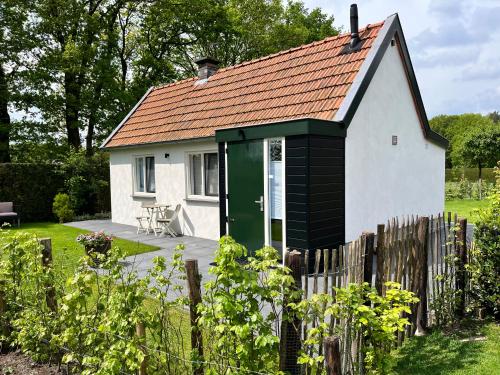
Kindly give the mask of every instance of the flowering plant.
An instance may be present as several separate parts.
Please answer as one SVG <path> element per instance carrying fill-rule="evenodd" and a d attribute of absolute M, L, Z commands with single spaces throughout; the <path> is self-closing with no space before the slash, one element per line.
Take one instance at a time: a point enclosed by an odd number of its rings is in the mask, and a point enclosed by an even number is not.
<path fill-rule="evenodd" d="M 93 232 L 79 235 L 76 239 L 77 242 L 83 245 L 87 248 L 91 248 L 98 249 L 107 245 L 112 241 L 113 237 L 107 234 L 102 231 L 97 232 Z"/>

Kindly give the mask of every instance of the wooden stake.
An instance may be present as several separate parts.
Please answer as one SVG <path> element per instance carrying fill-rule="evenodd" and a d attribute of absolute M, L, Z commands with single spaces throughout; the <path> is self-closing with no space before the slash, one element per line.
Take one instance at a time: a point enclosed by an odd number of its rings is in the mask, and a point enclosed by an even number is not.
<path fill-rule="evenodd" d="M 4 320 L 6 315 L 7 309 L 7 305 L 6 298 L 5 294 L 6 282 L 5 280 L 0 280 L 0 334 L 4 336 L 9 336 L 10 333 L 9 324 L 10 323 L 5 320 Z M 2 349 L 1 346 L 0 349 Z"/>
<path fill-rule="evenodd" d="M 328 294 L 328 289 L 329 283 L 328 279 L 329 273 L 329 262 L 330 258 L 328 249 L 324 249 L 323 252 L 324 267 L 323 280 L 324 278 L 323 292 L 324 294 Z"/>
<path fill-rule="evenodd" d="M 377 245 L 376 249 L 377 261 L 377 269 L 376 273 L 375 286 L 378 294 L 382 296 L 383 289 L 383 285 L 385 281 L 384 269 L 385 253 L 385 248 L 384 250 L 385 242 L 385 225 L 380 223 L 377 227 Z"/>
<path fill-rule="evenodd" d="M 43 238 L 38 241 L 42 246 L 42 266 L 47 270 L 51 269 L 53 260 L 52 255 L 52 244 L 50 238 Z M 48 308 L 53 312 L 57 312 L 57 305 L 55 288 L 51 281 L 47 281 L 45 286 L 46 290 L 46 303 Z"/>
<path fill-rule="evenodd" d="M 198 312 L 197 307 L 201 302 L 201 276 L 198 270 L 198 261 L 194 259 L 189 259 L 185 261 L 185 265 L 187 280 L 190 305 L 189 303 L 191 330 L 191 346 L 193 351 L 200 362 L 200 364 L 193 366 L 193 375 L 203 375 L 204 371 L 201 362 L 203 359 L 203 347 L 202 332 L 198 326 L 199 313 Z"/>
<path fill-rule="evenodd" d="M 309 290 L 308 292 L 309 284 L 309 250 L 305 250 L 304 265 L 304 300 L 308 300 Z M 307 334 L 308 327 L 307 322 L 304 322 L 303 329 L 303 334 L 304 340 L 306 340 L 308 335 Z"/>
<path fill-rule="evenodd" d="M 365 243 L 364 252 L 364 261 L 363 282 L 368 282 L 371 286 L 372 281 L 373 259 L 375 239 L 375 234 L 371 232 L 366 232 L 362 235 L 365 237 L 364 245 Z"/>
<path fill-rule="evenodd" d="M 341 375 L 341 368 L 340 363 L 341 365 L 340 346 L 340 341 L 339 337 L 335 336 L 325 337 L 324 341 L 325 355 L 326 371 L 327 375 Z"/>
<path fill-rule="evenodd" d="M 337 267 L 338 259 L 338 249 L 333 249 L 332 252 L 332 273 L 331 290 L 331 294 L 333 303 L 335 303 L 336 294 L 335 287 L 338 287 L 337 281 L 338 279 L 337 271 L 338 273 L 341 269 Z M 330 333 L 333 333 L 333 329 L 336 325 L 336 318 L 335 320 L 333 313 L 331 316 L 330 329 Z"/>
<path fill-rule="evenodd" d="M 147 375 L 147 358 L 148 356 L 146 346 L 146 334 L 145 327 L 143 323 L 137 323 L 136 326 L 136 335 L 139 339 L 141 343 L 141 351 L 142 351 L 144 355 L 144 359 L 141 363 L 138 373 L 140 375 Z"/>
<path fill-rule="evenodd" d="M 457 290 L 461 290 L 460 300 L 457 308 L 457 312 L 458 316 L 463 317 L 465 314 L 465 301 L 466 271 L 465 267 L 467 262 L 467 219 L 459 219 L 458 246 L 458 263 L 456 279 L 456 286 Z"/>
<path fill-rule="evenodd" d="M 285 307 L 282 313 L 289 318 L 287 319 L 282 319 L 281 326 L 280 351 L 280 370 L 287 372 L 292 375 L 301 375 L 301 366 L 297 362 L 301 346 L 300 335 L 301 337 L 301 328 L 302 322 L 294 315 L 290 316 L 291 312 L 289 308 Z M 291 269 L 291 274 L 295 281 L 295 286 L 296 290 L 301 290 L 302 261 L 300 252 L 296 251 L 289 252 L 288 262 L 287 266 Z M 285 295 L 285 306 L 293 302 L 300 302 L 300 296 L 298 300 L 291 300 Z"/>
<path fill-rule="evenodd" d="M 418 297 L 420 300 L 418 304 L 416 322 L 417 328 L 416 335 L 424 335 L 427 328 L 427 295 L 428 273 L 428 239 L 429 217 L 421 217 L 419 220 L 418 234 L 419 248 L 418 264 L 417 268 L 418 272 Z"/>

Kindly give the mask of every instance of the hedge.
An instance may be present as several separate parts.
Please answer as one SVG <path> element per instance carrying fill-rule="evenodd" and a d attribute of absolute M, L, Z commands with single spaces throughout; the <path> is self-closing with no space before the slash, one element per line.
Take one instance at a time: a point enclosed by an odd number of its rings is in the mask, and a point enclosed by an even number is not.
<path fill-rule="evenodd" d="M 57 165 L 43 164 L 11 163 L 0 164 L 0 202 L 10 201 L 14 202 L 15 209 L 21 216 L 21 221 L 25 222 L 30 221 L 52 220 L 54 216 L 52 212 L 52 205 L 54 196 L 59 192 L 64 190 L 64 178 Z"/>
<path fill-rule="evenodd" d="M 447 182 L 455 181 L 459 181 L 463 179 L 474 182 L 478 180 L 479 171 L 478 168 L 447 168 L 445 173 Z M 495 183 L 494 168 L 482 168 L 482 179 L 486 182 Z"/>

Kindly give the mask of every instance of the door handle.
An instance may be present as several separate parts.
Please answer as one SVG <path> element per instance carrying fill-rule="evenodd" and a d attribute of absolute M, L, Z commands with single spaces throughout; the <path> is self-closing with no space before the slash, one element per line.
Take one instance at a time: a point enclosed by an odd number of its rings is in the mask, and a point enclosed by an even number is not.
<path fill-rule="evenodd" d="M 264 201 L 263 196 L 260 196 L 260 199 L 255 201 L 254 202 L 260 205 L 260 211 L 263 212 L 264 210 Z"/>

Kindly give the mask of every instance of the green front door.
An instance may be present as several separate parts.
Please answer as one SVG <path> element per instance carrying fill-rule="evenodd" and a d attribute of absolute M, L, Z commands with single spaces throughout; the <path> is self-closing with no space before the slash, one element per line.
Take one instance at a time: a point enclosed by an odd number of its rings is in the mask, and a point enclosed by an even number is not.
<path fill-rule="evenodd" d="M 263 140 L 252 140 L 247 141 L 228 143 L 227 149 L 228 149 L 227 159 L 228 167 L 228 211 L 229 235 L 233 237 L 236 241 L 246 246 L 250 254 L 264 246 L 264 191 Z"/>

